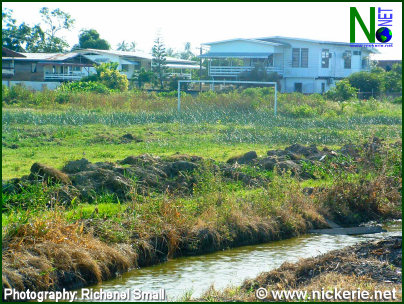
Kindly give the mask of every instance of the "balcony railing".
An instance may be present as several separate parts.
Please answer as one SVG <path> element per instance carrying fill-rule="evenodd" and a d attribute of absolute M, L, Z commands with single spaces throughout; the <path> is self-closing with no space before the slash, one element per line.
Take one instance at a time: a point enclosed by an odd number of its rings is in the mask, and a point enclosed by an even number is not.
<path fill-rule="evenodd" d="M 240 73 L 244 72 L 248 72 L 254 69 L 254 67 L 252 66 L 210 66 L 209 71 L 209 76 L 218 77 L 235 77 L 239 76 Z M 266 69 L 267 73 L 276 72 L 279 74 L 283 74 L 283 69 L 275 67 L 266 67 Z"/>
<path fill-rule="evenodd" d="M 7 76 L 13 76 L 15 72 L 14 67 L 2 67 L 2 75 Z"/>
<path fill-rule="evenodd" d="M 87 74 L 85 73 L 81 73 L 64 73 L 57 74 L 49 73 L 45 73 L 44 78 L 44 80 L 49 80 L 66 81 L 70 81 L 79 80 L 85 76 L 87 76 Z"/>
<path fill-rule="evenodd" d="M 190 73 L 167 73 L 167 76 L 170 77 L 177 77 L 185 79 L 190 79 L 192 78 L 192 74 Z"/>

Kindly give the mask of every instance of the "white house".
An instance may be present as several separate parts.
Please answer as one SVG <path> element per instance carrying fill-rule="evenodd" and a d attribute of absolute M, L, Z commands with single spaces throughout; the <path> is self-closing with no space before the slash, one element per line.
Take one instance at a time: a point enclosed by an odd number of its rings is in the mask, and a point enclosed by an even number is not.
<path fill-rule="evenodd" d="M 126 75 L 128 79 L 132 78 L 135 71 L 139 70 L 143 67 L 147 70 L 151 69 L 153 59 L 152 55 L 140 52 L 107 50 L 85 49 L 80 50 L 75 50 L 75 52 L 81 53 L 83 56 L 100 64 L 107 62 L 114 62 L 118 63 L 118 69 L 121 73 Z M 180 59 L 171 57 L 166 57 L 166 65 L 168 69 L 168 76 L 176 76 L 184 78 L 191 79 L 191 70 L 201 68 L 198 64 L 193 61 Z"/>
<path fill-rule="evenodd" d="M 208 74 L 211 79 L 238 79 L 241 73 L 252 70 L 257 65 L 263 66 L 268 73 L 275 72 L 282 76 L 281 87 L 281 92 L 323 93 L 336 83 L 335 81 L 346 77 L 355 72 L 370 70 L 369 62 L 371 53 L 379 53 L 376 49 L 372 48 L 351 47 L 349 43 L 325 41 L 275 36 L 252 39 L 233 39 L 202 44 L 210 49 L 199 57 L 208 60 Z"/>

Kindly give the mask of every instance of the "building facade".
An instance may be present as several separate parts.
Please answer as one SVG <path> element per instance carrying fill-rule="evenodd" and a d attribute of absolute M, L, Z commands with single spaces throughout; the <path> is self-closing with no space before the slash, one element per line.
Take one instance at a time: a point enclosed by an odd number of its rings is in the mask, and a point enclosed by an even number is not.
<path fill-rule="evenodd" d="M 2 50 L 2 84 L 6 85 L 9 87 L 13 85 L 23 85 L 31 89 L 35 90 L 54 89 L 62 83 L 66 81 L 71 81 L 80 80 L 82 77 L 87 76 L 91 73 L 91 68 L 96 63 L 78 53 L 61 54 L 55 53 L 22 53 L 14 52 L 3 47 Z"/>
<path fill-rule="evenodd" d="M 249 72 L 257 66 L 264 69 L 269 73 L 276 73 L 281 76 L 281 92 L 323 93 L 335 85 L 335 82 L 355 72 L 370 70 L 369 60 L 372 53 L 376 53 L 377 49 L 352 47 L 349 43 L 322 41 L 274 36 L 252 39 L 234 39 L 203 44 L 210 49 L 199 57 L 208 61 L 208 74 L 211 79 L 239 79 L 241 75 Z"/>
<path fill-rule="evenodd" d="M 64 82 L 69 81 L 77 81 L 86 76 L 96 73 L 95 66 L 104 63 L 109 63 L 113 62 L 118 63 L 118 70 L 130 80 L 134 77 L 135 72 L 143 68 L 146 70 L 152 70 L 153 60 L 151 55 L 138 52 L 131 52 L 88 49 L 77 50 L 66 54 L 58 53 L 22 53 L 13 51 L 3 47 L 2 50 L 2 83 L 7 86 L 18 85 L 23 85 L 33 90 L 54 89 Z M 201 67 L 193 61 L 167 57 L 166 61 L 167 73 L 167 77 L 179 77 L 185 79 L 191 79 L 191 71 Z"/>

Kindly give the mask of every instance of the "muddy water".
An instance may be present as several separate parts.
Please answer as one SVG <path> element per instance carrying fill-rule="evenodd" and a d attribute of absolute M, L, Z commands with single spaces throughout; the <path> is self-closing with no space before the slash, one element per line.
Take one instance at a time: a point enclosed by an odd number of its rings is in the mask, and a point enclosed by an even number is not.
<path fill-rule="evenodd" d="M 186 293 L 192 292 L 193 297 L 199 296 L 213 284 L 218 290 L 230 285 L 240 285 L 246 278 L 253 278 L 262 272 L 271 270 L 278 267 L 285 262 L 294 262 L 300 259 L 315 256 L 336 249 L 340 249 L 346 246 L 352 245 L 361 241 L 377 239 L 391 235 L 401 235 L 401 222 L 394 222 L 384 226 L 388 232 L 366 235 L 351 236 L 343 235 L 306 235 L 286 240 L 257 245 L 240 247 L 201 256 L 177 258 L 158 265 L 133 270 L 116 279 L 104 282 L 98 285 L 90 287 L 95 291 L 102 289 L 104 291 L 123 291 L 129 289 L 139 289 L 143 291 L 157 292 L 161 288 L 165 289 L 168 300 L 180 299 Z"/>

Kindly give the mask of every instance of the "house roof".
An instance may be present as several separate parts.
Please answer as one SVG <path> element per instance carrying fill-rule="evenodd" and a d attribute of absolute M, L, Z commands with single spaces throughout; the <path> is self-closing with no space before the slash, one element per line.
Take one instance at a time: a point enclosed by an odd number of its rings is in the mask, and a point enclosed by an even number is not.
<path fill-rule="evenodd" d="M 257 43 L 269 45 L 274 46 L 280 46 L 284 44 L 282 43 L 277 43 L 265 41 L 258 39 L 237 38 L 236 38 L 232 39 L 213 42 L 204 43 L 201 45 L 211 45 L 223 43 L 234 41 L 244 41 Z"/>
<path fill-rule="evenodd" d="M 202 58 L 267 58 L 270 54 L 268 51 L 267 53 L 263 52 L 257 53 L 251 52 L 208 52 L 197 57 Z"/>
<path fill-rule="evenodd" d="M 2 57 L 25 57 L 24 55 L 18 52 L 17 52 L 5 47 L 2 47 Z"/>
<path fill-rule="evenodd" d="M 198 65 L 180 64 L 171 64 L 170 63 L 166 64 L 167 69 L 168 68 L 181 69 L 198 69 L 201 67 Z"/>
<path fill-rule="evenodd" d="M 346 42 L 326 41 L 321 40 L 317 40 L 302 38 L 287 37 L 281 36 L 269 36 L 271 37 L 254 38 L 257 40 L 279 43 L 290 46 L 291 45 L 281 40 L 285 40 L 300 41 L 307 42 L 321 44 L 337 45 L 346 46 L 351 46 L 351 43 Z M 377 49 L 373 48 L 367 48 L 370 52 L 376 53 L 380 53 Z"/>
<path fill-rule="evenodd" d="M 37 61 L 41 64 L 53 64 L 60 63 L 78 56 L 82 56 L 85 60 L 91 62 L 91 64 L 87 63 L 86 66 L 92 66 L 92 63 L 96 63 L 93 60 L 83 57 L 82 54 L 72 52 L 70 53 L 21 53 L 24 57 L 5 57 L 1 58 L 4 60 L 27 61 Z M 69 63 L 70 66 L 74 63 Z"/>
<path fill-rule="evenodd" d="M 136 51 L 135 52 L 131 51 L 106 50 L 90 49 L 81 49 L 79 50 L 75 50 L 81 53 L 89 52 L 91 53 L 95 53 L 108 54 L 115 55 L 121 57 L 134 57 L 146 59 L 151 60 L 153 59 L 153 55 L 145 53 Z M 190 63 L 190 64 L 194 63 L 193 61 L 181 59 L 173 57 L 166 57 L 166 61 L 169 62 L 173 62 Z"/>

